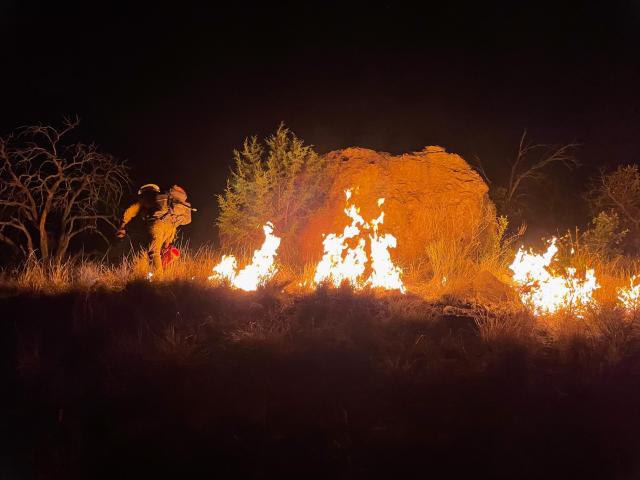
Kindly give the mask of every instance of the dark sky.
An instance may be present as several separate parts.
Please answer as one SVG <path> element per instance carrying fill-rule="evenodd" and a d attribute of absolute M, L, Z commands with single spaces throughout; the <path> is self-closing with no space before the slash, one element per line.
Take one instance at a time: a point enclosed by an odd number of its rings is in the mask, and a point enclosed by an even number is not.
<path fill-rule="evenodd" d="M 0 3 L 1 91 L 0 132 L 7 133 L 16 126 L 36 122 L 56 122 L 64 114 L 78 114 L 82 120 L 82 139 L 98 142 L 102 149 L 129 160 L 136 184 L 154 181 L 166 186 L 174 182 L 184 184 L 200 211 L 188 231 L 197 242 L 214 238 L 215 194 L 222 191 L 233 151 L 248 134 L 268 135 L 283 121 L 320 152 L 355 145 L 393 152 L 415 151 L 426 145 L 441 145 L 468 158 L 479 155 L 495 177 L 505 171 L 502 166 L 513 154 L 523 128 L 538 142 L 553 143 L 580 142 L 581 173 L 562 177 L 567 196 L 560 196 L 564 208 L 554 209 L 554 224 L 564 226 L 577 218 L 579 198 L 587 178 L 603 166 L 640 160 L 640 1 L 467 3 L 450 1 L 412 6 L 408 2 L 362 3 L 303 2 L 253 5 L 238 1 L 206 6 L 179 2 L 128 5 L 120 2 L 43 2 L 18 0 Z"/>

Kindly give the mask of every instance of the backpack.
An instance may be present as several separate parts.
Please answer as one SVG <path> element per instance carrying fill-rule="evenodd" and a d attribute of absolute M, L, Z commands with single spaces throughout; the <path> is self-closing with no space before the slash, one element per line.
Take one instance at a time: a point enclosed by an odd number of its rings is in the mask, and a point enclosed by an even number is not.
<path fill-rule="evenodd" d="M 156 196 L 156 210 L 153 216 L 154 219 L 166 221 L 176 226 L 182 226 L 191 223 L 191 215 L 192 209 L 191 205 L 187 200 L 187 193 L 182 187 L 175 185 L 170 188 L 168 192 L 164 194 L 160 194 Z"/>

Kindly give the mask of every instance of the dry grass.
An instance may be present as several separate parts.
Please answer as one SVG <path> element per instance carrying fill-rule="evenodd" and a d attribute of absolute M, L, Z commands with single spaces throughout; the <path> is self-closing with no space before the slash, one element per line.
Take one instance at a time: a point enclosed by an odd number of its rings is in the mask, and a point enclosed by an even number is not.
<path fill-rule="evenodd" d="M 451 232 L 465 231 L 461 221 L 466 225 L 469 220 L 448 216 L 445 221 L 430 222 L 428 217 L 424 219 L 425 224 L 418 227 L 432 232 L 435 240 L 424 246 L 424 255 L 406 268 L 406 283 L 426 298 L 436 300 L 451 296 L 466 300 L 474 299 L 477 292 L 474 291 L 473 281 L 479 274 L 486 272 L 502 282 L 508 283 L 509 277 L 508 266 L 512 260 L 515 251 L 514 244 L 518 236 L 506 236 L 507 220 L 501 216 L 496 224 L 493 216 L 488 214 L 477 221 L 470 222 L 476 227 L 470 233 L 466 231 L 466 238 L 452 236 Z"/>
<path fill-rule="evenodd" d="M 481 308 L 475 313 L 474 318 L 481 339 L 487 343 L 504 342 L 510 342 L 531 344 L 538 340 L 536 328 L 536 322 L 534 318 L 530 313 L 523 309 L 506 308 L 491 310 L 485 308 Z"/>
<path fill-rule="evenodd" d="M 364 291 L 361 295 L 373 295 L 385 304 L 384 317 L 390 321 L 422 321 L 439 315 L 434 309 L 425 309 L 425 305 L 455 305 L 468 309 L 481 339 L 486 342 L 515 341 L 522 343 L 541 342 L 566 345 L 578 339 L 600 348 L 607 348 L 610 359 L 620 359 L 627 353 L 628 347 L 640 332 L 633 312 L 624 312 L 617 303 L 618 288 L 627 284 L 638 263 L 622 258 L 607 260 L 593 255 L 575 245 L 571 261 L 579 269 L 594 268 L 601 287 L 595 294 L 596 303 L 586 314 L 580 315 L 566 311 L 534 318 L 519 301 L 515 292 L 510 290 L 508 265 L 513 257 L 513 238 L 505 240 L 503 227 L 488 237 L 484 226 L 474 233 L 474 241 L 449 244 L 443 241 L 435 241 L 425 247 L 425 257 L 404 273 L 409 295 L 385 294 Z M 149 266 L 145 255 L 131 256 L 114 265 L 83 259 L 71 260 L 62 264 L 44 263 L 31 259 L 15 270 L 3 272 L 0 280 L 3 290 L 51 294 L 96 290 L 119 291 L 136 282 L 167 284 L 182 282 L 205 288 L 217 287 L 208 280 L 212 268 L 220 259 L 221 253 L 207 247 L 193 251 L 183 246 L 181 258 L 169 266 L 161 276 L 148 277 Z M 302 267 L 279 265 L 277 276 L 262 291 L 272 291 L 292 301 L 310 295 L 315 265 L 309 264 Z M 290 325 L 279 317 L 263 321 L 250 321 L 228 335 L 235 340 L 250 338 L 263 339 L 281 337 L 289 333 Z M 480 295 L 474 282 L 482 272 L 490 272 L 486 284 L 494 280 L 511 294 L 495 300 Z M 237 262 L 242 266 L 251 259 L 248 255 Z"/>
<path fill-rule="evenodd" d="M 221 254 L 210 248 L 204 247 L 194 251 L 181 247 L 181 257 L 167 267 L 161 275 L 155 274 L 150 276 L 151 269 L 146 254 L 142 252 L 125 257 L 118 263 L 109 265 L 100 261 L 81 258 L 71 259 L 63 263 L 45 262 L 32 258 L 13 270 L 3 272 L 0 281 L 4 289 L 45 293 L 52 294 L 96 288 L 103 288 L 117 290 L 124 288 L 128 283 L 144 280 L 167 282 L 188 281 L 206 284 L 212 268 L 219 260 Z"/>

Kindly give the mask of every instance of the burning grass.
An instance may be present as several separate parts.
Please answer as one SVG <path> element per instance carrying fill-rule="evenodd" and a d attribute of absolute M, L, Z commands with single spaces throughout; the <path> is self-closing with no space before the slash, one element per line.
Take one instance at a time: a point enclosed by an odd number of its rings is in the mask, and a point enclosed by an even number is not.
<path fill-rule="evenodd" d="M 133 288 L 148 288 L 171 292 L 176 285 L 189 291 L 200 291 L 203 296 L 219 297 L 223 291 L 241 301 L 249 302 L 247 308 L 260 315 L 229 333 L 229 339 L 272 339 L 292 333 L 291 320 L 284 312 L 309 300 L 315 302 L 326 301 L 330 303 L 342 295 L 353 297 L 359 289 L 363 297 L 384 306 L 384 313 L 380 309 L 374 314 L 390 322 L 423 321 L 428 318 L 466 318 L 475 325 L 479 338 L 486 342 L 512 342 L 543 346 L 561 346 L 578 340 L 608 351 L 607 355 L 616 361 L 624 358 L 639 337 L 637 300 L 638 282 L 630 277 L 628 268 L 622 268 L 620 262 L 589 261 L 578 253 L 578 261 L 591 265 L 601 287 L 593 293 L 593 299 L 579 304 L 556 302 L 552 309 L 530 307 L 531 291 L 526 289 L 521 302 L 516 293 L 522 286 L 517 281 L 504 285 L 495 278 L 499 275 L 504 278 L 504 261 L 497 260 L 472 262 L 468 253 L 454 252 L 439 264 L 432 262 L 433 279 L 423 284 L 409 277 L 407 281 L 408 293 L 357 287 L 347 281 L 337 288 L 330 283 L 318 285 L 314 291 L 308 287 L 317 273 L 316 266 L 310 264 L 301 269 L 279 264 L 266 283 L 257 285 L 256 297 L 231 294 L 227 287 L 238 288 L 224 281 L 211 282 L 211 268 L 220 258 L 219 252 L 205 248 L 194 251 L 184 248 L 180 260 L 170 265 L 161 276 L 149 276 L 148 263 L 143 255 L 126 258 L 121 263 L 110 266 L 95 261 L 79 260 L 54 265 L 30 260 L 20 268 L 3 274 L 1 288 L 4 297 L 19 297 L 26 293 L 30 295 L 47 295 L 80 294 L 84 296 L 126 293 Z M 497 299 L 478 292 L 477 287 L 468 282 L 491 263 L 494 270 L 485 277 L 486 283 L 496 282 L 511 294 Z M 281 309 L 277 322 L 270 316 L 262 317 L 261 299 L 275 294 L 275 302 Z M 557 278 L 569 299 L 574 298 L 570 288 L 574 283 Z M 436 280 L 438 273 L 445 270 L 449 276 L 446 282 Z M 244 257 L 240 263 L 250 265 L 251 257 Z M 465 267 L 453 268 L 454 262 Z M 433 251 L 441 251 L 434 244 Z"/>
<path fill-rule="evenodd" d="M 550 347 L 564 349 L 570 344 L 581 342 L 603 353 L 602 358 L 612 362 L 620 361 L 634 349 L 638 336 L 638 282 L 631 272 L 637 271 L 638 264 L 619 258 L 605 260 L 564 239 L 559 253 L 554 239 L 543 253 L 514 249 L 516 237 L 505 238 L 506 220 L 498 221 L 498 230 L 487 233 L 490 223 L 474 222 L 479 225 L 470 242 L 448 243 L 436 240 L 425 247 L 425 255 L 417 264 L 401 267 L 393 264 L 388 249 L 394 245 L 382 240 L 394 237 L 377 234 L 385 214 L 369 222 L 360 217 L 356 206 L 350 205 L 344 211 L 353 222 L 341 235 L 329 234 L 325 241 L 337 246 L 329 248 L 320 262 L 302 267 L 280 264 L 277 255 L 279 240 L 270 224 L 264 226 L 264 244 L 250 256 L 227 257 L 209 247 L 193 251 L 184 246 L 179 260 L 173 263 L 160 275 L 151 275 L 145 255 L 132 256 L 115 265 L 80 259 L 60 264 L 29 261 L 17 269 L 3 274 L 0 286 L 4 296 L 19 296 L 25 293 L 54 295 L 81 293 L 85 296 L 116 294 L 140 285 L 159 291 L 171 291 L 177 285 L 214 298 L 227 288 L 256 291 L 259 298 L 275 294 L 280 312 L 275 316 L 261 317 L 263 306 L 255 297 L 236 295 L 252 308 L 252 320 L 228 333 L 228 339 L 235 341 L 251 339 L 263 341 L 289 336 L 295 329 L 286 308 L 294 309 L 308 300 L 331 302 L 342 295 L 353 296 L 357 290 L 377 305 L 376 315 L 390 322 L 423 321 L 428 318 L 468 319 L 473 325 L 479 339 L 486 343 L 518 343 L 535 349 Z M 170 326 L 163 335 L 165 348 L 172 349 L 185 340 Z M 371 259 L 370 276 L 364 275 L 368 255 L 365 251 L 363 232 L 368 232 Z M 374 255 L 377 242 L 385 255 Z M 375 268 L 375 262 L 383 264 L 382 275 Z M 385 281 L 371 281 L 377 275 Z"/>

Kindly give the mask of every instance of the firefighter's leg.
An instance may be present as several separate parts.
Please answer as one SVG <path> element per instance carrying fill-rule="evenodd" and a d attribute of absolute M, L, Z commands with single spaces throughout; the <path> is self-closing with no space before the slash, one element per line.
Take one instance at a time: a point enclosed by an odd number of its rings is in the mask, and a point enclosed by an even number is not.
<path fill-rule="evenodd" d="M 160 252 L 160 261 L 162 265 L 162 255 L 169 247 L 174 240 L 176 236 L 176 227 L 172 224 L 168 222 L 159 222 L 157 229 L 158 235 L 162 240 L 160 244 L 161 245 Z"/>
<path fill-rule="evenodd" d="M 163 269 L 161 256 L 162 248 L 165 242 L 165 232 L 164 223 L 160 221 L 156 221 L 150 226 L 151 240 L 149 246 L 148 253 L 153 265 L 155 272 L 162 272 Z"/>
<path fill-rule="evenodd" d="M 163 265 L 163 269 L 171 262 L 171 258 L 165 256 L 175 238 L 176 234 L 176 228 L 171 224 L 165 223 L 162 230 L 163 237 L 163 241 L 161 253 Z"/>
<path fill-rule="evenodd" d="M 164 230 L 163 231 L 164 239 L 163 246 L 163 250 L 169 248 L 170 244 L 171 245 L 175 238 L 176 234 L 176 228 L 171 224 L 165 224 Z"/>

